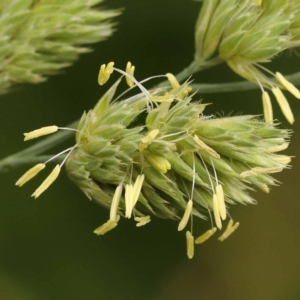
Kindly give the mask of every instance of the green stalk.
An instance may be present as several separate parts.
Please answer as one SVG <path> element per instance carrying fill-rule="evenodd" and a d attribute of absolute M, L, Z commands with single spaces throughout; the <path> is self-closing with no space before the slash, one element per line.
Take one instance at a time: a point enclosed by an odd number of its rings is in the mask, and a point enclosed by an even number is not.
<path fill-rule="evenodd" d="M 224 62 L 221 58 L 217 57 L 214 58 L 208 61 L 198 62 L 200 61 L 193 61 L 189 66 L 185 68 L 179 73 L 175 76 L 179 82 L 181 82 L 190 77 L 191 75 L 204 70 L 218 65 Z M 156 86 L 156 87 L 160 87 L 164 86 L 169 85 L 169 81 L 167 80 L 165 80 Z"/>
<path fill-rule="evenodd" d="M 227 92 L 244 91 L 258 89 L 260 88 L 259 85 L 249 81 L 238 81 L 240 82 L 219 83 L 197 84 L 193 84 L 189 85 L 194 89 L 192 90 L 198 90 L 199 93 L 204 94 Z M 285 76 L 287 80 L 295 85 L 300 85 L 300 72 L 298 72 L 291 75 Z M 275 80 L 270 79 L 270 80 L 275 82 Z"/>

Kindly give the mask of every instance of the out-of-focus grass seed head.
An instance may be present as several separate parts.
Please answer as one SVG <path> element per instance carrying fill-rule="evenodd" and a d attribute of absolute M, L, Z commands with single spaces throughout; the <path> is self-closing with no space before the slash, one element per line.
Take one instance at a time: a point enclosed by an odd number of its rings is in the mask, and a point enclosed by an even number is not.
<path fill-rule="evenodd" d="M 276 75 L 260 65 L 260 63 L 267 63 L 279 53 L 288 48 L 296 47 L 300 45 L 300 4 L 295 0 L 288 1 L 276 0 L 257 1 L 247 0 L 226 0 L 214 1 L 206 0 L 203 4 L 196 27 L 196 49 L 195 60 L 201 62 L 209 59 L 214 56 L 218 56 L 225 61 L 232 70 L 241 76 L 260 85 L 263 93 L 265 89 L 270 89 L 278 102 L 284 115 L 291 124 L 295 121 L 288 103 L 281 92 L 280 96 L 276 89 L 285 89 L 291 92 L 296 98 L 300 99 L 300 92 L 295 90 L 289 82 L 287 87 Z M 266 121 L 273 122 L 273 115 L 271 111 L 271 104 L 267 105 L 263 101 Z M 270 73 L 279 81 L 277 83 L 269 79 L 265 73 Z"/>
<path fill-rule="evenodd" d="M 91 52 L 91 49 L 83 45 L 94 43 L 104 40 L 112 34 L 113 28 L 112 18 L 118 15 L 121 11 L 111 10 L 105 10 L 94 7 L 104 0 L 38 0 L 3 0 L 0 4 L 0 56 L 1 60 L 0 69 L 0 93 L 7 92 L 13 83 L 37 83 L 46 80 L 47 75 L 55 73 L 62 68 L 69 66 L 81 53 Z"/>

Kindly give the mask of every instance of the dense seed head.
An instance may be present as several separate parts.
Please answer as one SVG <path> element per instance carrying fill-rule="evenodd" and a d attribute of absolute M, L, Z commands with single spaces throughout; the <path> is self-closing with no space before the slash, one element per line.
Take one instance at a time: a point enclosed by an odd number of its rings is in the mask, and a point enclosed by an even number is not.
<path fill-rule="evenodd" d="M 118 80 L 101 99 L 94 109 L 83 115 L 79 125 L 76 140 L 78 146 L 66 160 L 66 168 L 69 176 L 89 198 L 95 200 L 105 207 L 109 209 L 116 189 L 120 184 L 131 185 L 135 182 L 139 174 L 144 174 L 144 180 L 133 213 L 137 216 L 152 215 L 163 218 L 178 219 L 184 214 L 188 201 L 193 200 L 192 215 L 205 219 L 207 210 L 213 210 L 213 196 L 216 186 L 222 185 L 225 203 L 256 203 L 247 192 L 256 187 L 265 189 L 278 183 L 268 174 L 269 170 L 280 170 L 286 168 L 288 161 L 279 159 L 277 154 L 268 149 L 281 149 L 280 146 L 289 140 L 290 130 L 280 129 L 272 123 L 266 123 L 251 115 L 219 118 L 203 116 L 205 105 L 193 100 L 191 96 L 187 96 L 183 99 L 176 99 L 171 103 L 150 103 L 145 95 L 141 94 L 119 101 L 114 101 Z M 117 215 L 125 216 L 126 206 L 124 192 L 120 199 Z M 141 146 L 153 130 L 155 134 L 146 148 Z M 154 90 L 148 93 L 158 95 L 171 91 L 164 89 Z M 176 94 L 187 88 L 187 84 L 172 92 Z M 252 170 L 251 176 L 244 177 L 240 175 Z M 168 168 L 164 169 L 163 164 L 168 164 Z"/>

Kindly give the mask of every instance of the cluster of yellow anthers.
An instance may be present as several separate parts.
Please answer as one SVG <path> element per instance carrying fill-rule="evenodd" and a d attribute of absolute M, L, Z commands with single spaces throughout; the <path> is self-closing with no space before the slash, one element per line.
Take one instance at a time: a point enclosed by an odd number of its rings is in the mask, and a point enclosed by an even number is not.
<path fill-rule="evenodd" d="M 109 62 L 111 63 L 101 65 L 98 78 L 99 85 L 102 85 L 106 83 L 113 72 L 115 70 L 125 76 L 128 86 L 132 87 L 136 84 L 149 100 L 156 102 L 172 102 L 175 97 L 167 93 L 163 96 L 152 96 L 133 76 L 135 68 L 130 62 L 127 63 L 126 72 L 120 69 L 114 68 L 114 62 Z M 45 168 L 46 164 L 60 155 L 69 151 L 69 155 L 77 145 L 74 146 L 63 151 L 53 157 L 46 162 L 37 164 L 26 172 L 15 184 L 20 187 L 37 175 L 41 171 Z M 53 170 L 32 195 L 32 197 L 37 198 L 55 181 L 59 174 L 62 166 L 68 157 L 66 157 L 62 163 L 55 166 Z M 54 126 L 47 126 L 24 134 L 24 141 L 26 141 L 54 133 L 60 129 L 77 131 L 74 129 L 68 128 L 64 128 L 53 125 Z M 145 149 L 155 138 L 159 131 L 154 130 L 151 134 L 144 139 L 141 144 L 140 150 Z M 169 73 L 165 75 L 169 80 L 174 90 L 181 87 L 173 74 Z M 190 91 L 189 87 L 176 96 L 178 98 L 182 98 Z M 136 203 L 139 193 L 135 190 L 136 195 L 128 197 L 133 199 L 127 203 Z M 156 160 L 155 163 L 161 167 L 163 165 L 161 161 Z M 126 189 L 128 195 L 129 194 L 128 190 L 133 188 L 130 184 Z M 125 213 L 131 216 L 132 207 L 130 212 L 130 209 Z M 144 225 L 145 220 L 137 221 Z M 166 170 L 170 169 L 170 166 L 165 166 Z M 143 179 L 140 184 L 141 189 Z"/>
<path fill-rule="evenodd" d="M 288 102 L 285 96 L 281 90 L 284 89 L 291 93 L 295 97 L 300 100 L 300 91 L 279 72 L 274 73 L 259 64 L 254 64 L 258 67 L 262 69 L 266 72 L 271 74 L 276 79 L 278 83 L 271 80 L 262 73 L 256 68 L 252 65 L 244 67 L 242 63 L 241 64 L 237 63 L 236 65 L 229 60 L 227 62 L 229 66 L 239 74 L 245 78 L 257 83 L 260 87 L 262 92 L 262 99 L 264 115 L 265 121 L 269 123 L 273 123 L 273 112 L 271 100 L 269 95 L 265 88 L 270 89 L 275 97 L 278 103 L 283 114 L 289 123 L 293 124 L 295 120 L 292 111 Z M 249 74 L 251 74 L 251 78 L 249 78 Z"/>
<path fill-rule="evenodd" d="M 272 86 L 271 90 L 275 97 L 284 115 L 290 124 L 293 124 L 295 120 L 292 112 L 288 102 L 286 98 L 279 87 L 277 86 Z M 272 106 L 269 94 L 262 88 L 262 96 L 264 112 L 265 120 L 267 122 L 273 123 L 273 113 Z M 280 73 L 276 72 L 275 76 L 278 82 L 287 90 L 298 99 L 300 99 L 300 91 L 291 83 Z"/>
<path fill-rule="evenodd" d="M 110 217 L 108 221 L 93 231 L 98 235 L 103 235 L 116 227 L 120 217 L 117 213 L 118 208 L 121 196 L 122 195 L 123 183 L 120 183 L 116 189 L 111 203 L 110 213 Z M 125 184 L 125 209 L 126 207 L 125 216 L 126 218 L 130 219 L 132 215 L 134 207 L 136 204 L 143 184 L 144 178 L 144 174 L 138 175 L 136 180 L 134 184 Z M 139 227 L 143 226 L 151 221 L 150 216 L 144 216 L 142 217 L 136 217 L 133 219 L 137 222 L 136 226 Z"/>
<path fill-rule="evenodd" d="M 203 243 L 211 237 L 218 229 L 222 229 L 222 220 L 225 220 L 227 215 L 223 189 L 221 185 L 217 183 L 213 196 L 213 209 L 215 222 L 216 226 L 206 232 L 194 240 L 191 231 L 186 231 L 187 249 L 187 254 L 190 259 L 194 256 L 194 244 L 199 244 Z M 121 70 L 114 68 L 114 63 L 110 62 L 101 66 L 97 82 L 101 85 L 107 82 L 114 69 L 115 70 L 126 76 L 127 84 L 132 87 L 136 84 L 143 93 L 145 89 L 133 76 L 134 68 L 129 61 L 126 68 L 126 73 Z M 145 175 L 138 175 L 135 184 L 125 185 L 125 205 L 126 209 L 125 218 L 131 218 L 131 214 L 139 196 Z M 112 201 L 110 215 L 110 220 L 95 230 L 94 233 L 101 235 L 116 227 L 120 217 L 116 215 L 118 205 L 122 192 L 122 184 L 117 187 Z M 146 157 L 152 165 L 162 173 L 165 173 L 171 169 L 171 164 L 165 158 L 151 154 L 153 155 Z M 190 218 L 192 218 L 193 201 L 189 200 L 187 204 L 182 218 L 178 226 L 178 231 L 182 231 L 187 225 Z M 142 140 L 139 146 L 140 151 L 145 150 L 154 140 L 159 133 L 159 129 L 154 129 L 147 134 Z M 231 218 L 226 229 L 218 239 L 222 242 L 233 233 L 239 227 L 239 221 L 234 224 Z M 150 96 L 149 100 L 156 102 L 171 102 L 175 99 L 171 92 L 161 96 Z M 200 140 L 196 135 L 194 139 L 198 145 L 212 155 L 212 157 L 219 158 L 219 154 Z M 166 75 L 174 90 L 180 88 L 180 85 L 173 74 L 167 73 Z M 137 226 L 142 226 L 150 222 L 150 216 L 145 216 L 141 217 L 135 217 L 134 220 L 139 222 Z M 188 92 L 192 89 L 188 88 L 177 95 L 177 99 L 183 99 Z M 191 197 L 193 199 L 193 189 Z M 145 92 L 147 97 L 148 91 Z M 195 172 L 193 176 L 195 177 Z"/>
<path fill-rule="evenodd" d="M 127 64 L 125 73 L 123 70 L 114 67 L 114 62 L 111 62 L 106 65 L 105 64 L 101 65 L 98 77 L 98 81 L 99 85 L 104 85 L 109 79 L 114 70 L 120 73 L 125 76 L 127 83 L 129 87 L 133 87 L 134 85 L 138 86 L 143 93 L 149 101 L 158 102 L 173 102 L 175 98 L 175 95 L 173 95 L 171 90 L 169 94 L 167 91 L 164 95 L 151 95 L 145 87 L 141 84 L 142 82 L 137 81 L 134 76 L 134 72 L 135 68 L 129 61 Z M 161 77 L 167 77 L 171 84 L 174 90 L 179 89 L 180 85 L 174 75 L 170 73 L 165 74 L 167 75 L 156 76 L 150 78 Z M 187 87 L 187 88 L 177 95 L 176 96 L 177 99 L 183 99 L 185 95 L 187 95 L 191 91 L 191 87 Z"/>
<path fill-rule="evenodd" d="M 61 165 L 56 165 L 52 172 L 50 174 L 35 191 L 32 195 L 32 197 L 37 198 L 55 181 L 59 174 L 61 169 Z M 16 183 L 16 185 L 21 187 L 22 186 L 27 182 L 37 175 L 37 174 L 45 168 L 47 162 L 43 163 L 40 163 L 36 165 L 27 171 Z M 26 141 L 42 136 L 50 134 L 55 132 L 60 128 L 56 126 L 48 126 L 28 133 L 24 133 L 25 139 L 24 137 L 24 141 Z"/>
<path fill-rule="evenodd" d="M 293 124 L 295 120 L 292 112 L 288 102 L 286 98 L 279 87 L 271 84 L 271 88 L 272 92 L 276 99 L 284 115 L 290 124 Z M 269 94 L 263 89 L 261 84 L 258 82 L 262 89 L 262 96 L 263 106 L 265 121 L 271 123 L 273 122 L 273 113 L 272 106 Z M 287 90 L 298 99 L 300 99 L 300 91 L 291 83 L 280 73 L 276 72 L 275 76 L 278 82 Z M 262 3 L 262 0 L 253 0 L 260 7 Z"/>
<path fill-rule="evenodd" d="M 129 219 L 132 217 L 133 210 L 138 200 L 144 180 L 144 174 L 139 174 L 134 183 L 124 185 L 122 181 L 117 187 L 111 202 L 109 220 L 93 231 L 98 235 L 103 235 L 117 226 L 121 216 L 117 214 L 121 196 L 123 191 L 123 187 L 125 187 L 125 217 Z M 212 182 L 213 196 L 213 211 L 216 226 L 206 232 L 194 240 L 192 233 L 192 226 L 190 231 L 186 231 L 187 249 L 187 254 L 190 259 L 194 254 L 194 244 L 201 244 L 211 237 L 217 230 L 222 228 L 222 220 L 225 220 L 227 215 L 222 186 L 217 182 L 215 188 Z M 16 183 L 17 186 L 22 186 L 44 169 L 47 163 L 62 154 L 68 152 L 62 163 L 57 165 L 50 174 L 36 190 L 31 196 L 37 198 L 55 181 L 59 174 L 62 166 L 70 154 L 78 145 L 76 145 L 61 152 L 44 163 L 39 163 L 27 171 Z M 131 87 L 137 85 L 149 100 L 155 102 L 169 102 L 173 96 L 171 91 L 163 96 L 150 96 L 149 92 L 133 77 L 134 69 L 130 62 L 127 65 L 126 72 L 113 67 L 114 63 L 110 62 L 107 66 L 103 65 L 101 66 L 98 79 L 100 85 L 104 84 L 115 70 L 126 76 L 127 84 Z M 64 128 L 56 126 L 48 126 L 28 133 L 24 133 L 25 141 L 56 132 L 59 129 L 78 131 L 70 128 Z M 166 159 L 153 155 L 146 158 L 161 172 L 166 173 L 171 167 L 170 163 Z M 178 226 L 178 231 L 182 231 L 187 225 L 191 217 L 192 220 L 193 200 L 188 200 L 183 216 Z M 157 128 L 147 134 L 141 141 L 139 147 L 139 151 L 144 151 L 155 139 L 159 132 Z M 219 239 L 221 241 L 225 240 L 228 236 L 236 230 L 239 224 L 238 222 L 233 225 L 233 221 L 230 220 L 226 229 Z M 219 158 L 219 154 L 205 144 L 195 135 L 194 139 L 197 144 L 211 154 L 212 157 Z M 134 220 L 137 222 L 136 227 L 143 226 L 151 221 L 150 216 L 142 216 L 138 217 L 134 216 Z M 169 73 L 163 76 L 166 76 L 174 90 L 181 88 L 174 75 Z M 176 95 L 176 99 L 181 99 L 191 90 L 187 88 L 180 93 Z M 192 193 L 190 198 L 193 199 L 193 195 L 195 179 L 196 175 L 194 171 L 193 178 L 193 186 Z"/>
<path fill-rule="evenodd" d="M 189 259 L 193 258 L 194 254 L 194 244 L 201 244 L 208 240 L 217 230 L 217 228 L 220 230 L 222 229 L 222 223 L 221 219 L 224 220 L 226 219 L 226 209 L 223 190 L 221 185 L 217 184 L 215 191 L 213 195 L 213 205 L 214 219 L 217 227 L 213 227 L 200 236 L 194 240 L 194 236 L 193 236 L 191 231 L 186 231 L 187 249 L 187 255 Z M 189 220 L 192 216 L 193 201 L 189 200 L 186 207 L 184 214 L 178 226 L 178 231 L 182 231 L 186 226 Z M 234 224 L 232 218 L 228 223 L 227 227 L 223 233 L 218 239 L 219 241 L 223 241 L 229 237 L 238 227 L 240 223 L 238 221 Z"/>

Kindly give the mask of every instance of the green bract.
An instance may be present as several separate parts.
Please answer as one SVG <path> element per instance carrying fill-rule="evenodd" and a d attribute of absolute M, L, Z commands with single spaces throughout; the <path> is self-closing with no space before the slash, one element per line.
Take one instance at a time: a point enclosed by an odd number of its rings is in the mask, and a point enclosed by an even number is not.
<path fill-rule="evenodd" d="M 6 92 L 12 84 L 25 82 L 36 83 L 46 80 L 45 75 L 53 74 L 62 68 L 68 66 L 77 58 L 79 54 L 91 51 L 89 48 L 80 45 L 93 43 L 104 40 L 112 34 L 112 24 L 110 19 L 119 14 L 119 11 L 113 10 L 102 10 L 91 7 L 103 2 L 100 0 L 7 0 L 2 0 L 0 4 L 0 92 Z"/>

